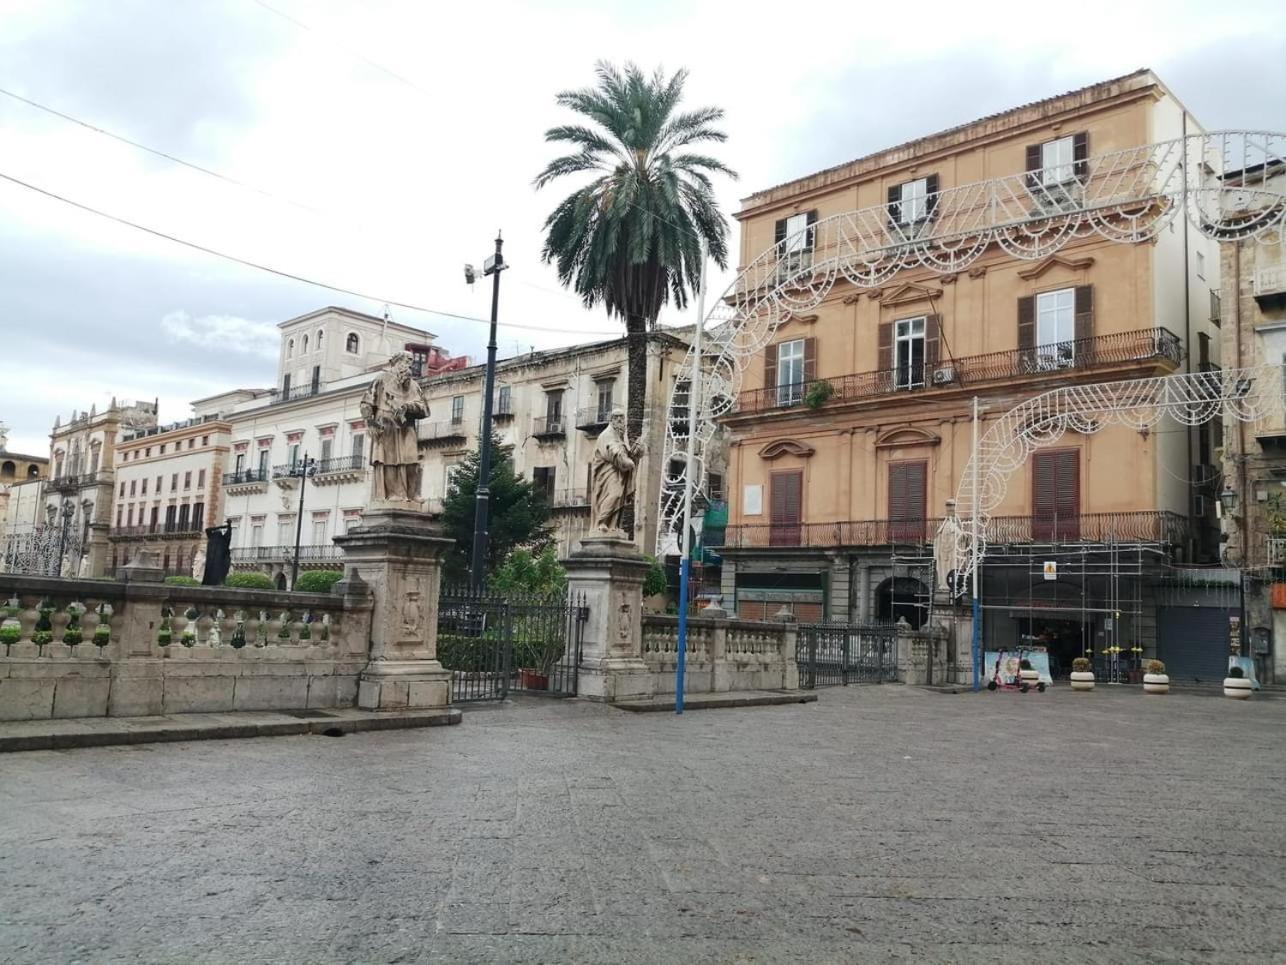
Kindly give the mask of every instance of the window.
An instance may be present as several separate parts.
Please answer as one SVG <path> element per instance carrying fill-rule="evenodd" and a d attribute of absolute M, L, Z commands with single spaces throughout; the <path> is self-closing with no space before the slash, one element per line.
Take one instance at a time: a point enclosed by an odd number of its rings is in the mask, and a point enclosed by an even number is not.
<path fill-rule="evenodd" d="M 802 470 L 775 472 L 770 474 L 770 521 L 769 544 L 775 546 L 795 546 L 800 545 L 802 513 Z"/>
<path fill-rule="evenodd" d="M 724 498 L 724 476 L 720 473 L 714 473 L 712 472 L 708 474 L 708 487 L 709 496 L 712 501 L 722 501 Z"/>
<path fill-rule="evenodd" d="M 533 471 L 533 483 L 536 489 L 544 494 L 547 502 L 552 502 L 554 497 L 555 485 L 556 467 L 535 467 Z"/>
<path fill-rule="evenodd" d="M 301 354 L 306 354 L 309 350 L 309 338 L 306 333 L 302 338 Z"/>
<path fill-rule="evenodd" d="M 123 509 L 122 505 L 117 507 L 116 522 L 116 527 L 119 528 L 122 526 L 123 514 Z"/>
<path fill-rule="evenodd" d="M 204 506 L 203 502 L 197 502 L 193 504 L 192 511 L 191 528 L 196 531 L 200 531 L 204 529 Z"/>
<path fill-rule="evenodd" d="M 185 531 L 189 528 L 190 516 L 190 506 L 187 504 L 180 506 L 178 512 L 177 527 L 178 531 Z"/>
<path fill-rule="evenodd" d="M 463 422 L 464 396 L 454 396 L 451 401 L 451 424 L 458 425 Z"/>
<path fill-rule="evenodd" d="M 206 472 L 205 468 L 198 471 L 197 484 L 197 488 L 202 490 L 205 486 L 206 478 Z"/>
<path fill-rule="evenodd" d="M 895 185 L 889 188 L 888 195 L 889 218 L 893 225 L 900 229 L 905 233 L 905 229 L 917 226 L 931 217 L 937 202 L 938 190 L 938 175 L 932 174 L 925 177 Z"/>
<path fill-rule="evenodd" d="M 407 343 L 404 347 L 411 360 L 411 371 L 413 376 L 419 378 L 427 374 L 428 370 L 429 347 L 423 344 Z"/>
<path fill-rule="evenodd" d="M 1036 452 L 1031 456 L 1033 487 L 1032 510 L 1033 537 L 1039 540 L 1074 539 L 1079 537 L 1079 450 L 1074 450 Z"/>
<path fill-rule="evenodd" d="M 267 447 L 259 450 L 258 460 L 258 464 L 257 468 L 260 479 L 266 479 L 269 466 L 270 451 Z"/>
<path fill-rule="evenodd" d="M 288 340 L 287 344 L 286 357 L 288 359 L 293 358 L 295 343 L 293 338 Z"/>
<path fill-rule="evenodd" d="M 207 435 L 202 437 L 201 444 L 204 448 L 209 445 L 209 436 Z"/>
<path fill-rule="evenodd" d="M 130 480 L 130 489 L 129 493 L 131 497 L 135 496 L 137 493 L 137 480 Z"/>
<path fill-rule="evenodd" d="M 183 486 L 184 490 L 190 490 L 192 481 L 192 475 L 191 471 L 186 471 L 184 475 L 184 484 Z"/>
<path fill-rule="evenodd" d="M 150 520 L 149 527 L 151 532 L 155 532 L 158 524 L 159 516 L 159 505 L 154 505 L 150 511 Z M 140 526 L 142 523 L 142 510 L 140 507 Z"/>
<path fill-rule="evenodd" d="M 177 491 L 178 485 L 178 474 L 174 473 L 171 478 L 170 487 L 170 491 L 173 492 Z"/>
<path fill-rule="evenodd" d="M 1069 288 L 1037 294 L 1036 299 L 1036 343 L 1040 368 L 1060 368 L 1073 365 L 1075 354 L 1075 288 Z"/>
<path fill-rule="evenodd" d="M 779 246 L 781 257 L 781 272 L 789 273 L 812 265 L 811 256 L 815 240 L 815 231 L 812 227 L 817 221 L 816 210 L 797 214 L 777 221 L 775 225 L 775 244 Z"/>
<path fill-rule="evenodd" d="M 166 532 L 171 532 L 175 530 L 177 508 L 174 504 L 166 507 L 165 523 L 164 526 Z"/>
<path fill-rule="evenodd" d="M 163 456 L 166 452 L 166 444 L 161 444 L 159 454 Z"/>
<path fill-rule="evenodd" d="M 282 546 L 293 546 L 294 541 L 295 519 L 295 515 L 289 515 L 283 514 L 278 516 L 278 522 L 277 545 Z"/>
<path fill-rule="evenodd" d="M 1198 251 L 1196 254 L 1196 275 L 1198 279 L 1205 280 L 1205 256 L 1203 252 Z"/>
<path fill-rule="evenodd" d="M 615 379 L 605 379 L 597 382 L 597 419 L 601 422 L 607 421 L 610 417 L 613 407 L 613 400 Z"/>
<path fill-rule="evenodd" d="M 148 479 L 144 477 L 141 481 L 140 494 L 146 496 L 148 489 Z"/>
<path fill-rule="evenodd" d="M 500 386 L 498 390 L 497 406 L 496 413 L 505 415 L 512 414 L 511 386 Z"/>
<path fill-rule="evenodd" d="M 346 344 L 345 349 L 347 353 L 354 354 L 358 354 L 360 344 L 358 335 L 355 333 L 349 333 L 346 339 Z"/>
<path fill-rule="evenodd" d="M 282 398 L 287 398 L 289 396 L 291 385 L 291 375 L 288 373 L 283 376 L 282 393 Z"/>
<path fill-rule="evenodd" d="M 151 457 L 152 452 L 151 447 L 147 447 L 145 450 L 145 456 L 149 458 Z"/>
<path fill-rule="evenodd" d="M 243 473 L 245 469 L 246 453 L 238 453 L 235 458 L 235 462 L 234 471 L 237 477 L 240 477 Z"/>
<path fill-rule="evenodd" d="M 298 443 L 291 443 L 288 448 L 288 463 L 292 468 L 298 465 L 301 459 L 301 445 Z"/>
<path fill-rule="evenodd" d="M 802 400 L 804 388 L 804 371 L 805 349 L 804 339 L 797 339 L 780 343 L 777 347 L 777 363 L 776 380 L 778 405 L 787 405 L 796 404 Z"/>
<path fill-rule="evenodd" d="M 310 386 L 313 393 L 316 394 L 320 389 L 320 365 L 314 365 L 312 369 Z"/>
<path fill-rule="evenodd" d="M 328 519 L 326 514 L 314 514 L 312 521 L 311 544 L 315 546 L 324 545 L 327 541 L 327 533 Z"/>
<path fill-rule="evenodd" d="M 895 324 L 895 383 L 897 388 L 902 389 L 921 387 L 925 384 L 925 333 L 926 317 L 899 320 Z"/>
<path fill-rule="evenodd" d="M 196 441 L 194 436 L 193 438 L 189 439 L 186 447 L 190 450 L 194 448 Z"/>
<path fill-rule="evenodd" d="M 320 459 L 323 464 L 328 462 L 332 456 L 333 442 L 332 438 L 328 437 L 321 440 L 320 447 Z"/>
<path fill-rule="evenodd" d="M 546 392 L 546 421 L 549 428 L 561 426 L 562 420 L 563 389 Z"/>
<path fill-rule="evenodd" d="M 359 433 L 352 434 L 351 445 L 351 455 L 358 457 L 365 458 L 365 450 L 364 433 Z"/>
<path fill-rule="evenodd" d="M 119 497 L 123 498 L 125 496 L 126 484 L 124 481 L 121 481 L 119 489 Z"/>
<path fill-rule="evenodd" d="M 923 461 L 890 463 L 888 470 L 889 539 L 893 542 L 923 542 L 926 534 L 926 486 L 927 464 Z"/>
<path fill-rule="evenodd" d="M 1045 142 L 1040 146 L 1041 152 L 1042 183 L 1046 186 L 1060 184 L 1073 179 L 1073 163 L 1074 159 L 1073 138 L 1071 135 Z"/>
<path fill-rule="evenodd" d="M 162 491 L 163 485 L 163 477 L 159 475 L 155 477 L 155 485 L 154 490 L 155 494 L 159 495 Z"/>
<path fill-rule="evenodd" d="M 323 330 L 319 329 L 316 333 L 315 340 L 315 350 L 320 351 L 323 344 Z"/>
<path fill-rule="evenodd" d="M 251 519 L 251 540 L 250 545 L 254 548 L 259 548 L 262 544 L 264 526 L 262 517 Z"/>
<path fill-rule="evenodd" d="M 133 526 L 134 518 L 134 508 L 133 504 L 128 505 L 127 518 L 127 526 Z"/>

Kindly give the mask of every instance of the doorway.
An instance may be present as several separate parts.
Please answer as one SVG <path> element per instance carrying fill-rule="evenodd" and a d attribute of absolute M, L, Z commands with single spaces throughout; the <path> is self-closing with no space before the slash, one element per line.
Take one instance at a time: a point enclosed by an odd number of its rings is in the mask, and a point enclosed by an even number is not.
<path fill-rule="evenodd" d="M 1089 624 L 1077 620 L 1033 616 L 1018 618 L 1018 644 L 1022 647 L 1044 647 L 1048 653 L 1051 677 L 1055 679 L 1068 676 L 1074 659 L 1083 655 L 1091 637 L 1086 634 L 1092 630 Z"/>

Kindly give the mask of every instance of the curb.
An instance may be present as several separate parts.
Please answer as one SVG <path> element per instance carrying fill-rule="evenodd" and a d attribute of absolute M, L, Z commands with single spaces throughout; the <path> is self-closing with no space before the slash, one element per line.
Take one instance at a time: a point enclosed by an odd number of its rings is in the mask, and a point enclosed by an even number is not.
<path fill-rule="evenodd" d="M 704 695 L 689 695 L 685 700 L 684 711 L 811 703 L 817 701 L 818 695 L 812 691 L 764 693 L 708 697 Z M 674 697 L 667 698 L 617 702 L 607 705 L 617 709 L 635 713 L 674 712 Z"/>

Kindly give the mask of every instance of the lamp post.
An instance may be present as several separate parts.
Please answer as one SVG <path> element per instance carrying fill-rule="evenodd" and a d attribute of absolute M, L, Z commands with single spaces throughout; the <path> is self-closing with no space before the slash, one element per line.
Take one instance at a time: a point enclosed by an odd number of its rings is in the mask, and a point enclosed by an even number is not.
<path fill-rule="evenodd" d="M 298 576 L 305 492 L 308 478 L 316 472 L 316 460 L 312 459 L 305 453 L 301 462 L 295 464 L 290 470 L 290 475 L 300 480 L 300 493 L 297 518 L 296 536 L 292 561 L 292 571 L 290 585 L 290 590 L 294 590 Z"/>
<path fill-rule="evenodd" d="M 61 519 L 61 527 L 59 543 L 59 550 L 55 566 L 54 576 L 61 576 L 63 559 L 66 551 L 66 544 L 69 526 L 76 509 L 74 501 L 66 499 L 62 502 L 60 511 Z"/>
<path fill-rule="evenodd" d="M 475 517 L 470 574 L 471 586 L 475 591 L 481 590 L 485 582 L 485 566 L 488 532 L 490 463 L 491 459 L 491 424 L 497 348 L 497 326 L 500 274 L 506 267 L 502 253 L 503 240 L 498 231 L 495 241 L 495 252 L 484 261 L 484 276 L 491 276 L 493 282 L 489 337 L 485 375 L 482 421 L 480 432 L 480 456 L 475 505 Z M 466 282 L 472 284 L 475 276 L 473 266 L 465 265 Z"/>

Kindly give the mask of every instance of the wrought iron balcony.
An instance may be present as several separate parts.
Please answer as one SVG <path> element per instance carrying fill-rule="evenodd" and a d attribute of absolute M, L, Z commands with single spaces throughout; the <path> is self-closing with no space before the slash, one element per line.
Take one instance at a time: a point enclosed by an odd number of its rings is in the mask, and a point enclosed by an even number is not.
<path fill-rule="evenodd" d="M 112 527 L 108 534 L 109 539 L 119 539 L 149 537 L 189 537 L 203 534 L 204 528 L 204 522 L 189 522 L 184 523 L 176 522 L 169 523 L 163 522 L 132 526 Z"/>
<path fill-rule="evenodd" d="M 1188 532 L 1187 520 L 1177 514 L 1160 511 L 1085 513 L 1069 516 L 992 516 L 986 524 L 987 541 L 990 546 L 1003 545 L 1085 543 L 1157 543 L 1175 545 L 1181 543 Z M 849 520 L 820 523 L 747 524 L 731 525 L 726 528 L 722 549 L 764 548 L 826 548 L 905 545 L 928 545 L 933 540 L 942 519 L 904 520 L 873 520 Z"/>
<path fill-rule="evenodd" d="M 578 409 L 576 413 L 575 424 L 576 429 L 580 430 L 592 435 L 602 431 L 609 422 L 611 414 L 611 406 L 605 407 L 596 405 Z"/>
<path fill-rule="evenodd" d="M 242 469 L 233 472 L 223 474 L 222 481 L 225 486 L 267 483 L 268 473 L 266 469 Z"/>
<path fill-rule="evenodd" d="M 1286 566 L 1286 537 L 1275 537 L 1271 536 L 1266 538 L 1266 560 L 1269 566 Z"/>
<path fill-rule="evenodd" d="M 283 562 L 294 558 L 295 547 L 291 545 L 276 545 L 272 546 L 244 547 L 231 549 L 231 562 L 236 563 L 263 562 Z M 333 544 L 303 545 L 299 547 L 299 562 L 335 560 L 341 559 L 343 554 L 339 547 Z"/>
<path fill-rule="evenodd" d="M 430 423 L 420 422 L 417 427 L 417 436 L 419 444 L 427 447 L 447 445 L 463 442 L 467 437 L 467 433 L 463 420 Z"/>
<path fill-rule="evenodd" d="M 365 468 L 365 456 L 359 453 L 347 456 L 341 456 L 318 460 L 316 464 L 316 472 L 318 476 L 328 474 L 345 472 L 360 471 Z"/>
<path fill-rule="evenodd" d="M 1179 338 L 1162 327 L 1053 343 L 1033 349 L 987 353 L 901 369 L 887 369 L 745 391 L 739 396 L 736 413 L 750 413 L 799 408 L 816 399 L 816 406 L 909 393 L 967 387 L 1020 378 L 1025 379 L 1138 362 L 1165 361 L 1176 367 L 1182 358 Z"/>
<path fill-rule="evenodd" d="M 566 420 L 564 416 L 560 415 L 534 419 L 532 435 L 539 439 L 550 439 L 566 437 Z"/>
<path fill-rule="evenodd" d="M 273 401 L 275 403 L 282 403 L 311 397 L 320 393 L 321 387 L 319 383 L 311 383 L 306 385 L 294 387 L 283 391 L 278 391 Z"/>
<path fill-rule="evenodd" d="M 492 419 L 496 421 L 504 421 L 512 419 L 515 414 L 513 410 L 512 403 L 502 406 L 498 404 L 492 411 Z"/>
<path fill-rule="evenodd" d="M 48 480 L 45 484 L 47 490 L 54 492 L 74 492 L 103 482 L 111 483 L 111 473 L 103 472 L 64 475 Z"/>

